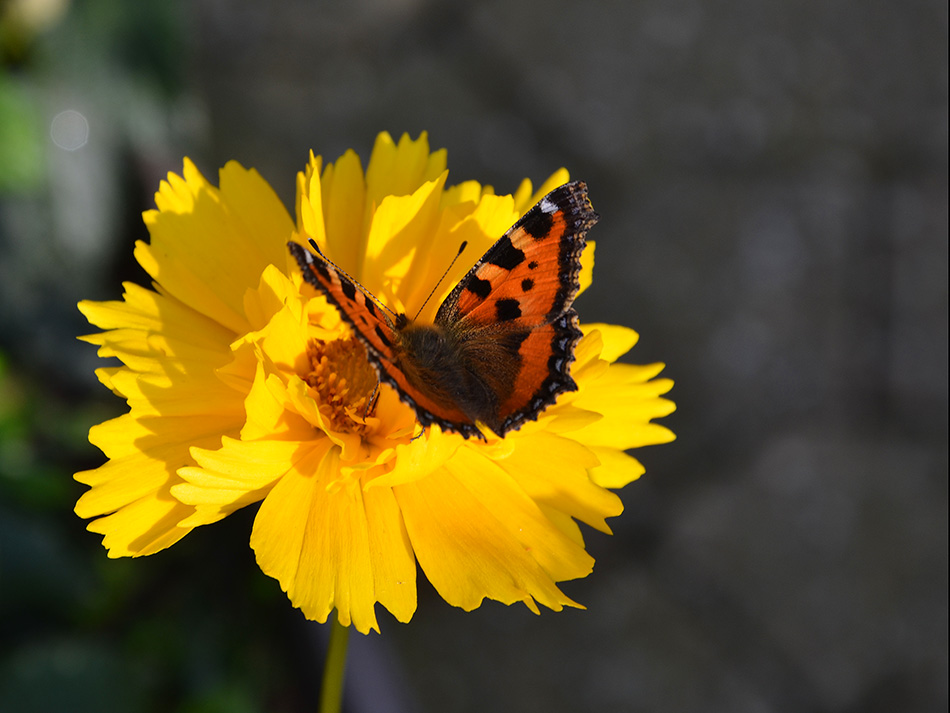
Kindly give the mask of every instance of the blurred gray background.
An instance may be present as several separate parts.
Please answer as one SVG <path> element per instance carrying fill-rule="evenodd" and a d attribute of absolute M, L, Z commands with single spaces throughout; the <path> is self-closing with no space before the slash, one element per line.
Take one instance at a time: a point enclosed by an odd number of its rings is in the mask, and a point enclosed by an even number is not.
<path fill-rule="evenodd" d="M 89 330 L 74 307 L 78 298 L 117 299 L 122 278 L 148 283 L 130 256 L 159 180 L 189 154 L 209 179 L 230 158 L 258 169 L 293 210 L 294 177 L 311 148 L 331 161 L 352 146 L 366 159 L 377 131 L 429 133 L 431 146 L 449 151 L 450 183 L 473 178 L 510 193 L 524 175 L 539 183 L 561 165 L 588 182 L 600 221 L 594 286 L 577 302 L 583 320 L 626 324 L 642 335 L 629 360 L 666 362 L 678 411 L 663 422 L 678 434 L 676 443 L 637 452 L 648 474 L 621 492 L 626 508 L 610 537 L 585 531 L 596 571 L 563 589 L 588 610 L 534 614 L 489 603 L 471 614 L 450 608 L 422 581 L 418 612 L 407 627 L 381 612 L 382 635 L 352 639 L 347 711 L 609 711 L 742 713 L 944 711 L 947 706 L 948 10 L 945 2 L 840 0 L 577 2 L 378 0 L 332 2 L 25 0 L 1 5 L 0 150 L 0 710 L 315 711 L 324 628 L 305 623 L 272 582 L 256 571 L 247 543 L 254 512 L 242 512 L 150 559 L 112 563 L 70 510 L 82 489 L 69 476 L 102 460 L 84 440 L 87 427 L 123 409 L 94 379 L 95 352 L 73 338 Z"/>

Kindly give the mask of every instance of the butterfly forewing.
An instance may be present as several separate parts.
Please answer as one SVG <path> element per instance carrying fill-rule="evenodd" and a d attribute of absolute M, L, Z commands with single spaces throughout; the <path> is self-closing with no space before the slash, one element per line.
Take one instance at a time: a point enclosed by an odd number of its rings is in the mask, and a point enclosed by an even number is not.
<path fill-rule="evenodd" d="M 394 328 L 387 315 L 345 275 L 319 257 L 298 244 L 290 242 L 287 247 L 300 266 L 305 280 L 320 290 L 331 304 L 335 306 L 343 319 L 349 324 L 366 347 L 372 362 L 380 358 L 392 348 L 394 333 Z"/>
<path fill-rule="evenodd" d="M 454 318 L 482 324 L 497 321 L 518 321 L 521 325 L 530 326 L 550 322 L 570 306 L 579 288 L 580 256 L 584 248 L 586 232 L 596 221 L 598 216 L 590 206 L 584 182 L 572 182 L 555 189 L 533 207 L 492 246 L 448 296 L 439 311 L 436 320 L 446 322 Z"/>
<path fill-rule="evenodd" d="M 557 188 L 545 197 L 495 243 L 452 292 L 438 312 L 437 322 L 462 332 L 477 331 L 493 342 L 503 341 L 512 346 L 511 358 L 518 362 L 518 372 L 509 388 L 500 394 L 498 415 L 501 434 L 533 419 L 561 393 L 576 390 L 576 385 L 569 373 L 574 347 L 581 336 L 572 303 L 579 289 L 580 257 L 585 245 L 587 232 L 599 217 L 590 206 L 585 183 L 575 182 Z"/>

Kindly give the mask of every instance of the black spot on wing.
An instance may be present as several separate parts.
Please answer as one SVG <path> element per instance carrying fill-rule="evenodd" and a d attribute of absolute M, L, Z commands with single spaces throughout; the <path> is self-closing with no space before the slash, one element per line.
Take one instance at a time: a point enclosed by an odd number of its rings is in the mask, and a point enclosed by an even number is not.
<path fill-rule="evenodd" d="M 356 293 L 356 287 L 347 279 L 341 275 L 340 278 L 341 289 L 345 296 L 351 301 L 355 301 Z"/>
<path fill-rule="evenodd" d="M 530 329 L 523 331 L 511 331 L 504 335 L 502 341 L 505 350 L 510 354 L 512 358 L 520 362 L 522 358 L 519 352 L 522 344 L 530 334 Z"/>
<path fill-rule="evenodd" d="M 553 216 L 543 211 L 537 204 L 527 213 L 522 221 L 521 226 L 529 236 L 537 240 L 544 238 L 549 234 L 553 224 Z"/>
<path fill-rule="evenodd" d="M 392 343 L 384 331 L 379 325 L 376 325 L 374 330 L 377 336 L 387 349 L 392 347 Z"/>
<path fill-rule="evenodd" d="M 529 278 L 524 278 L 521 283 L 521 287 L 523 292 L 529 292 L 534 286 L 534 281 Z"/>
<path fill-rule="evenodd" d="M 521 264 L 525 259 L 525 253 L 521 250 L 515 247 L 508 236 L 504 236 L 497 242 L 485 257 L 486 262 L 506 270 L 511 270 Z"/>
<path fill-rule="evenodd" d="M 510 298 L 501 299 L 496 302 L 496 316 L 499 321 L 505 321 L 518 319 L 522 314 L 519 300 Z"/>
<path fill-rule="evenodd" d="M 488 297 L 492 288 L 491 284 L 488 280 L 484 280 L 473 275 L 469 281 L 465 286 L 465 288 L 483 300 Z"/>

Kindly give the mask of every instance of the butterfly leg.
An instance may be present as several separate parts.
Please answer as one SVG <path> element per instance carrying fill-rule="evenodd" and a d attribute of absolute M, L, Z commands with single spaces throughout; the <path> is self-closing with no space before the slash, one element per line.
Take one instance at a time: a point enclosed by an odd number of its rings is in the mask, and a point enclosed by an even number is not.
<path fill-rule="evenodd" d="M 374 410 L 379 397 L 380 380 L 377 375 L 376 384 L 369 398 L 366 403 L 366 406 L 362 415 L 364 419 Z"/>

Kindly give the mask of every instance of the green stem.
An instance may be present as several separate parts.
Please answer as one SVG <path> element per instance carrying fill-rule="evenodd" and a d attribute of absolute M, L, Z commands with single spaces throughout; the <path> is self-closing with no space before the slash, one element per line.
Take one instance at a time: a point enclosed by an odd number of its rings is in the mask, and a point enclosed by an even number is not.
<path fill-rule="evenodd" d="M 342 700 L 349 628 L 341 625 L 336 614 L 332 615 L 330 638 L 327 651 L 321 691 L 319 713 L 340 713 L 342 709 Z"/>

